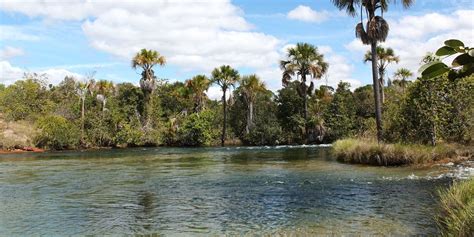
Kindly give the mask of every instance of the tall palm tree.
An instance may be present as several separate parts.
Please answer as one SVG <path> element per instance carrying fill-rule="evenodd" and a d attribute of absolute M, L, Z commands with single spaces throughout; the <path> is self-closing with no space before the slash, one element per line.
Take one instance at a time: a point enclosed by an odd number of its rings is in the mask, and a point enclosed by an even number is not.
<path fill-rule="evenodd" d="M 102 111 L 104 111 L 106 110 L 106 106 L 107 98 L 112 94 L 114 89 L 114 85 L 113 82 L 105 80 L 99 80 L 96 84 L 95 82 L 94 90 L 95 90 L 97 94 L 96 99 L 100 102 L 102 103 Z"/>
<path fill-rule="evenodd" d="M 215 68 L 212 72 L 212 82 L 220 86 L 223 93 L 222 99 L 223 105 L 223 115 L 224 115 L 222 132 L 221 139 L 221 145 L 224 146 L 226 134 L 227 106 L 226 93 L 230 88 L 235 86 L 239 81 L 240 77 L 238 71 L 234 69 L 228 65 L 222 65 L 221 67 Z"/>
<path fill-rule="evenodd" d="M 400 85 L 404 91 L 405 88 L 407 84 L 407 79 L 413 76 L 413 73 L 408 69 L 404 68 L 400 68 L 394 73 L 394 77 L 399 80 L 400 80 Z"/>
<path fill-rule="evenodd" d="M 165 57 L 159 54 L 156 50 L 151 50 L 143 49 L 135 55 L 132 60 L 132 68 L 136 69 L 141 68 L 142 70 L 140 82 L 140 86 L 144 94 L 146 107 L 145 107 L 146 121 L 144 127 L 148 127 L 150 123 L 150 119 L 149 104 L 150 96 L 153 92 L 156 87 L 156 77 L 154 74 L 153 68 L 156 64 L 161 66 L 165 65 L 166 61 Z"/>
<path fill-rule="evenodd" d="M 335 6 L 342 10 L 346 10 L 347 13 L 352 16 L 356 16 L 358 7 L 360 7 L 360 23 L 358 23 L 355 30 L 356 34 L 356 37 L 361 39 L 362 43 L 371 46 L 372 62 L 372 71 L 375 103 L 377 131 L 377 138 L 380 143 L 383 139 L 382 126 L 382 116 L 380 96 L 380 90 L 378 81 L 377 58 L 378 58 L 376 49 L 379 42 L 384 42 L 388 36 L 389 26 L 383 17 L 383 13 L 387 11 L 389 3 L 393 3 L 398 2 L 395 0 L 332 0 Z M 404 7 L 407 8 L 413 4 L 414 0 L 400 0 Z M 367 19 L 364 28 L 364 12 Z M 376 15 L 378 10 L 381 16 Z"/>
<path fill-rule="evenodd" d="M 382 102 L 383 104 L 385 101 L 384 88 L 385 82 L 384 78 L 386 70 L 389 64 L 393 63 L 393 62 L 397 63 L 400 61 L 399 57 L 395 55 L 394 50 L 391 48 L 384 48 L 380 46 L 377 46 L 376 50 L 378 58 L 377 64 L 379 76 L 379 83 Z M 367 51 L 367 52 L 364 57 L 364 62 L 372 61 L 372 55 L 371 51 Z"/>
<path fill-rule="evenodd" d="M 254 126 L 253 120 L 254 110 L 254 104 L 256 100 L 258 93 L 266 91 L 266 87 L 264 83 L 260 79 L 257 75 L 254 74 L 252 75 L 242 77 L 240 84 L 240 90 L 247 104 L 247 121 L 245 130 L 247 135 Z"/>
<path fill-rule="evenodd" d="M 194 112 L 198 112 L 202 111 L 205 107 L 206 92 L 209 88 L 211 84 L 211 81 L 204 75 L 198 75 L 189 80 L 187 80 L 186 79 L 185 86 L 188 90 L 189 93 L 192 97 L 194 101 Z"/>
<path fill-rule="evenodd" d="M 283 72 L 282 79 L 283 86 L 287 86 L 294 76 L 300 79 L 300 85 L 298 88 L 298 93 L 303 99 L 303 104 L 305 127 L 305 144 L 308 138 L 308 128 L 307 124 L 308 120 L 308 109 L 307 98 L 312 92 L 315 86 L 311 79 L 319 79 L 327 72 L 329 65 L 324 60 L 324 55 L 319 53 L 317 47 L 307 43 L 297 43 L 296 47 L 289 48 L 287 52 L 286 59 L 280 61 L 280 66 Z M 308 75 L 311 82 L 308 87 L 307 83 Z"/>
<path fill-rule="evenodd" d="M 161 66 L 165 65 L 166 61 L 165 57 L 160 55 L 157 51 L 153 50 L 143 49 L 135 55 L 132 60 L 132 68 L 136 69 L 140 68 L 144 71 L 141 72 L 142 77 L 140 81 L 140 86 L 144 92 L 144 93 L 149 95 L 155 88 L 156 79 L 153 68 L 156 64 Z"/>

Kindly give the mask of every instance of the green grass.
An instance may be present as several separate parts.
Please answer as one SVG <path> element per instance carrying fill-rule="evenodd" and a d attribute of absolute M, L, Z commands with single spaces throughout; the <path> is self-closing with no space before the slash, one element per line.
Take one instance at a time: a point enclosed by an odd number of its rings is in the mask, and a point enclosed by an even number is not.
<path fill-rule="evenodd" d="M 443 236 L 452 236 L 465 237 L 474 236 L 474 177 L 466 181 L 455 182 L 449 189 L 445 190 L 439 191 L 440 201 L 440 206 L 441 210 L 439 214 L 436 218 L 440 231 Z"/>
<path fill-rule="evenodd" d="M 339 161 L 348 163 L 384 166 L 393 166 L 430 163 L 445 159 L 451 159 L 459 157 L 461 155 L 470 155 L 463 151 L 453 145 L 449 145 L 441 144 L 434 147 L 421 145 L 409 144 L 379 144 L 375 141 L 368 140 L 348 139 L 336 141 L 333 145 L 333 153 Z"/>

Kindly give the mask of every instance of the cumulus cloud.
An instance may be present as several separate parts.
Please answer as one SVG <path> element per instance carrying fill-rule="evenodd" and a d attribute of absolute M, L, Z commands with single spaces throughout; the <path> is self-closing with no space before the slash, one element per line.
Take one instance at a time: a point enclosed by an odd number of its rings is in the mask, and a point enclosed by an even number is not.
<path fill-rule="evenodd" d="M 4 59 L 8 59 L 14 57 L 24 55 L 24 51 L 20 48 L 13 47 L 9 46 L 5 46 L 4 48 L 0 50 L 0 60 Z"/>
<path fill-rule="evenodd" d="M 0 61 L 0 83 L 7 85 L 14 83 L 14 82 L 23 78 L 25 72 L 28 72 L 28 70 L 18 67 L 12 65 L 7 61 Z M 36 72 L 42 74 L 46 74 L 47 78 L 47 83 L 57 84 L 61 81 L 67 76 L 71 76 L 77 78 L 83 78 L 83 76 L 79 74 L 69 71 L 65 69 L 55 68 L 43 70 Z"/>
<path fill-rule="evenodd" d="M 394 49 L 396 54 L 400 56 L 400 63 L 397 65 L 392 65 L 391 69 L 402 67 L 408 68 L 413 72 L 417 72 L 420 66 L 420 61 L 427 52 L 435 52 L 438 48 L 442 46 L 444 41 L 448 39 L 455 38 L 462 40 L 466 45 L 474 45 L 474 21 L 471 19 L 474 14 L 474 10 L 460 10 L 450 14 L 431 13 L 418 16 L 407 16 L 403 17 L 398 20 L 388 19 L 391 30 L 388 38 L 386 42 L 382 44 L 385 47 L 390 47 Z M 345 47 L 353 52 L 362 53 L 366 51 L 370 48 L 361 44 L 359 39 L 355 39 Z"/>
<path fill-rule="evenodd" d="M 302 21 L 307 22 L 317 22 L 317 23 L 325 21 L 328 17 L 329 14 L 326 12 L 319 12 L 315 11 L 309 7 L 303 5 L 299 5 L 294 9 L 289 12 L 288 11 L 287 18 L 289 19 Z"/>

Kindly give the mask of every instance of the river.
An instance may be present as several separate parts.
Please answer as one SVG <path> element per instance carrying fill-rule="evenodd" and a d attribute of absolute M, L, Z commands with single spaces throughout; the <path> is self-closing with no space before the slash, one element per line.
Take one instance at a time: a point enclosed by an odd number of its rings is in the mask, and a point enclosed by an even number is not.
<path fill-rule="evenodd" d="M 417 168 L 407 167 L 389 168 L 342 164 L 338 162 L 331 156 L 329 147 L 312 146 L 282 147 L 184 148 L 145 148 L 74 152 L 4 155 L 0 156 L 0 232 L 2 236 L 61 235 L 120 235 L 153 234 L 165 236 L 275 235 L 314 235 L 390 234 L 395 235 L 437 235 L 437 229 L 433 217 L 436 212 L 436 190 L 449 185 L 457 169 L 447 166 L 437 166 L 433 168 Z"/>

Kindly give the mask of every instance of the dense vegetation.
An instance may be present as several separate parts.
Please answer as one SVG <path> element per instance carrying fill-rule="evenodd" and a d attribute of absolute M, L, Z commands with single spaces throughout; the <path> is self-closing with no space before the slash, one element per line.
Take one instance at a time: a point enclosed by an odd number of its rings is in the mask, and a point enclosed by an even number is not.
<path fill-rule="evenodd" d="M 8 86 L 0 86 L 0 119 L 2 127 L 11 124 L 35 124 L 30 129 L 31 138 L 17 143 L 8 135 L 14 133 L 3 128 L 0 137 L 0 145 L 4 150 L 25 144 L 29 140 L 33 145 L 50 149 L 67 149 L 96 147 L 155 146 L 198 146 L 237 143 L 252 145 L 330 143 L 339 139 L 352 137 L 373 138 L 379 133 L 374 115 L 375 110 L 373 86 L 369 85 L 351 90 L 349 83 L 340 82 L 336 88 L 324 85 L 316 89 L 312 80 L 321 78 L 329 66 L 315 46 L 303 42 L 288 50 L 287 58 L 281 61 L 283 88 L 275 93 L 267 89 L 258 75 L 240 75 L 238 71 L 227 65 L 215 68 L 210 79 L 204 75 L 198 75 L 184 82 L 170 82 L 155 75 L 154 66 L 165 65 L 165 59 L 155 51 L 143 49 L 132 60 L 132 67 L 143 71 L 139 87 L 129 83 L 115 83 L 103 80 L 96 80 L 92 74 L 82 79 L 67 77 L 57 85 L 47 85 L 45 76 L 32 73 Z M 422 68 L 423 77 L 409 82 L 412 72 L 404 68 L 399 69 L 387 83 L 377 82 L 383 87 L 384 100 L 382 104 L 384 113 L 383 121 L 384 141 L 391 143 L 410 143 L 435 145 L 439 142 L 472 144 L 474 136 L 474 75 L 457 70 L 451 70 L 434 55 L 429 55 L 420 62 L 428 64 Z M 205 93 L 212 84 L 219 86 L 223 94 L 221 101 L 210 100 Z M 392 50 L 379 47 L 378 51 L 387 55 L 382 63 L 396 56 Z M 454 60 L 453 65 L 468 67 L 471 61 Z M 436 54 L 460 52 L 463 58 L 468 54 L 460 50 L 440 51 Z M 445 44 L 459 47 L 463 42 L 450 40 Z M 471 50 L 463 45 L 462 50 Z M 370 60 L 369 53 L 364 60 Z M 439 65 L 443 68 L 440 74 Z"/>

